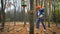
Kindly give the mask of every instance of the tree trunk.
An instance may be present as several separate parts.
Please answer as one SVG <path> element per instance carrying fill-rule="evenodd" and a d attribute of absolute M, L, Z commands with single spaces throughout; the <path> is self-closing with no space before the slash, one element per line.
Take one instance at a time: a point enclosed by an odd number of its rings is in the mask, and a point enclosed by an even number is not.
<path fill-rule="evenodd" d="M 34 34 L 34 0 L 30 0 L 30 7 L 29 18 L 30 28 L 30 32 L 28 33 L 33 34 Z"/>
<path fill-rule="evenodd" d="M 4 25 L 5 19 L 5 14 L 4 10 L 5 8 L 3 4 L 3 0 L 1 0 L 1 4 L 2 8 L 1 7 L 2 14 L 1 12 L 2 18 L 2 26 L 1 30 L 3 33 L 4 29 Z"/>

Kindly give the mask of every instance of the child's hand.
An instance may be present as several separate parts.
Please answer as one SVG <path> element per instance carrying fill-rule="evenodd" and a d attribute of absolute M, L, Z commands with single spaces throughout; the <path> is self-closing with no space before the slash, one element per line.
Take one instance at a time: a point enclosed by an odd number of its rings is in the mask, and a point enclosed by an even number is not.
<path fill-rule="evenodd" d="M 39 18 L 42 18 L 43 16 L 44 15 L 40 15 Z"/>

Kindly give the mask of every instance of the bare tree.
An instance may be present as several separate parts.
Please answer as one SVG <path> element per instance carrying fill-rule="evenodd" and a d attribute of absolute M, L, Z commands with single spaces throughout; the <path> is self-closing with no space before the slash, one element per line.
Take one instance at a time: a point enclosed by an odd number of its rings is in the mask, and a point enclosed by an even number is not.
<path fill-rule="evenodd" d="M 3 0 L 1 0 L 1 6 L 2 8 L 1 9 L 2 13 L 1 11 L 2 19 L 2 26 L 1 30 L 3 33 L 4 29 L 5 19 L 5 10 L 4 12 L 5 8 L 4 5 Z"/>
<path fill-rule="evenodd" d="M 30 32 L 28 33 L 33 34 L 34 34 L 34 0 L 30 0 L 30 7 L 29 18 L 30 28 Z"/>

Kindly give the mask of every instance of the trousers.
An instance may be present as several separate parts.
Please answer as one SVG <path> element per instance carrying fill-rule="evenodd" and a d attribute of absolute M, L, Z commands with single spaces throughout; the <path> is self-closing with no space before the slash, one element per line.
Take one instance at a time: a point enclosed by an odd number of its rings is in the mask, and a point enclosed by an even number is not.
<path fill-rule="evenodd" d="M 36 28 L 39 29 L 39 24 L 42 23 L 44 29 L 46 29 L 44 22 L 44 18 L 38 18 L 36 21 Z"/>

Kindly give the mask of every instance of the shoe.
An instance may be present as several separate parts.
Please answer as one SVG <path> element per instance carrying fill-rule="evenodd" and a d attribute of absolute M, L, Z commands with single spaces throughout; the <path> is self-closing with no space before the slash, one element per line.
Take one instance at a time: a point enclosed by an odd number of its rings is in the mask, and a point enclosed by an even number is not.
<path fill-rule="evenodd" d="M 47 34 L 49 33 L 45 30 L 47 29 L 42 30 Z"/>
<path fill-rule="evenodd" d="M 46 29 L 42 30 L 45 32 L 46 32 Z"/>

